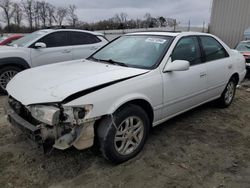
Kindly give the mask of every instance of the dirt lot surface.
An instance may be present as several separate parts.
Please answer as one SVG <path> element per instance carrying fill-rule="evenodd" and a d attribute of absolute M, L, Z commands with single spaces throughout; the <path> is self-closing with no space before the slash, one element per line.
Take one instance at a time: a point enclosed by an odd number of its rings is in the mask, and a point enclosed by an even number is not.
<path fill-rule="evenodd" d="M 79 151 L 72 149 L 65 151 L 53 151 L 50 156 L 45 156 L 41 150 L 29 144 L 24 135 L 19 134 L 13 135 L 4 117 L 3 106 L 4 97 L 0 98 L 1 103 L 0 110 L 0 187 L 37 187 L 51 187 L 55 188 L 70 187 L 144 187 L 216 187 L 250 187 L 250 81 L 246 81 L 242 87 L 238 89 L 235 101 L 229 109 L 219 109 L 213 104 L 207 104 L 171 120 L 153 129 L 149 139 L 143 151 L 134 159 L 123 164 L 116 166 L 107 163 L 100 155 L 95 153 L 91 150 Z"/>

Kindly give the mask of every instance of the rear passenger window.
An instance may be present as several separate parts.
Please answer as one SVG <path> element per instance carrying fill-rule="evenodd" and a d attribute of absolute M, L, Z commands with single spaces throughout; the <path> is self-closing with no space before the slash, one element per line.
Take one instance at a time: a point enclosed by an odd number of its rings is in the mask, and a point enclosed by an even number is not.
<path fill-rule="evenodd" d="M 70 32 L 70 41 L 71 45 L 77 45 L 92 44 L 97 43 L 102 41 L 96 36 L 88 33 L 80 32 Z"/>
<path fill-rule="evenodd" d="M 190 62 L 190 65 L 194 65 L 199 64 L 202 62 L 201 58 L 201 54 L 197 37 L 187 37 L 180 39 L 172 53 L 172 61 L 177 60 L 186 60 Z"/>
<path fill-rule="evenodd" d="M 229 56 L 225 49 L 224 48 L 217 40 L 212 37 L 206 36 L 202 36 L 200 37 L 204 52 L 205 52 L 205 55 L 206 61 L 211 61 L 224 58 Z"/>

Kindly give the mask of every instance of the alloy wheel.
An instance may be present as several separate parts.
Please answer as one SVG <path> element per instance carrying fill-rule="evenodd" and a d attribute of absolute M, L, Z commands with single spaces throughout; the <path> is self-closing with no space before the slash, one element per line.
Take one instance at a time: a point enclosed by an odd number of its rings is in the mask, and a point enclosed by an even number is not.
<path fill-rule="evenodd" d="M 232 99 L 233 100 L 235 89 L 235 85 L 233 81 L 230 81 L 227 86 L 227 89 L 225 95 L 225 103 L 227 104 L 231 103 Z"/>
<path fill-rule="evenodd" d="M 143 138 L 144 134 L 144 128 L 142 120 L 138 117 L 132 116 L 127 118 L 117 127 L 117 129 L 116 134 L 114 138 L 114 143 L 116 151 L 121 155 L 128 155 L 132 153 L 137 149 L 141 142 Z"/>
<path fill-rule="evenodd" d="M 18 72 L 19 71 L 13 70 L 8 70 L 4 72 L 0 75 L 0 87 L 5 90 L 6 87 L 9 82 Z"/>

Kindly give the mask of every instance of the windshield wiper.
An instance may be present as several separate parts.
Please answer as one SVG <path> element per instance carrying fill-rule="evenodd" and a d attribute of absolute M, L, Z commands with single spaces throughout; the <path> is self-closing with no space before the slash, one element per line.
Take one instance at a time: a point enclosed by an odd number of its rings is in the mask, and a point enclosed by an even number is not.
<path fill-rule="evenodd" d="M 128 65 L 124 63 L 112 60 L 113 59 L 104 60 L 106 59 L 98 59 L 99 60 L 97 61 L 106 62 L 113 65 L 117 65 L 121 66 L 128 67 Z"/>

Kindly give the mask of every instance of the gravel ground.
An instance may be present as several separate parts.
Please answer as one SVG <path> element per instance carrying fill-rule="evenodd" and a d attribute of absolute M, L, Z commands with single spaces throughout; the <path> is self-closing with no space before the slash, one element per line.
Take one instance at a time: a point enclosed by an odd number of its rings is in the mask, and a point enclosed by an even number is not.
<path fill-rule="evenodd" d="M 220 109 L 211 103 L 202 106 L 166 122 L 161 125 L 154 128 L 143 151 L 134 159 L 117 166 L 112 165 L 105 161 L 98 152 L 93 152 L 93 149 L 82 151 L 78 151 L 74 149 L 70 149 L 66 151 L 60 151 L 54 150 L 49 156 L 43 154 L 42 150 L 31 145 L 21 133 L 13 134 L 7 124 L 4 116 L 3 105 L 5 97 L 0 97 L 0 187 L 16 187 L 20 188 L 37 187 L 50 187 L 54 188 L 71 187 L 144 187 L 235 187 L 250 187 L 250 85 L 250 81 L 247 81 L 238 89 L 234 103 L 228 109 Z"/>

